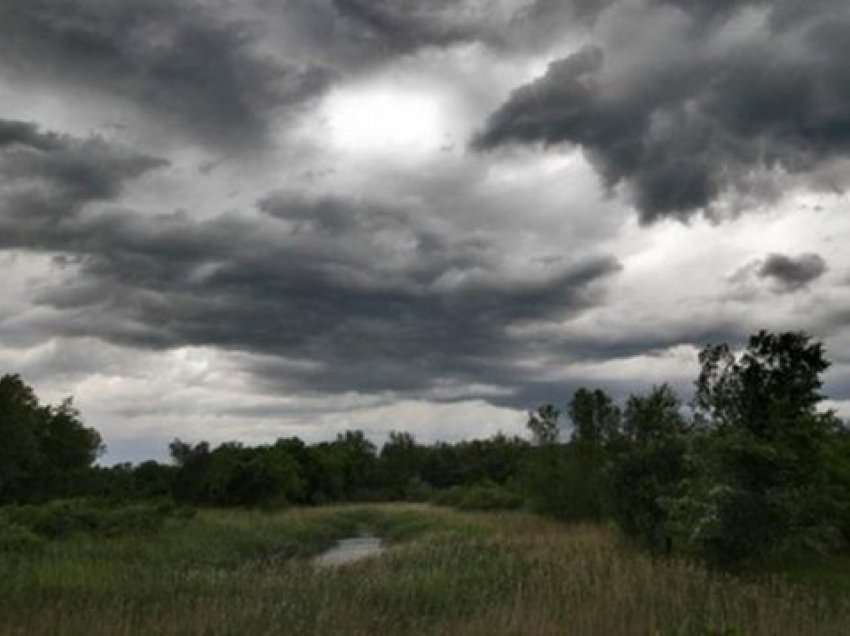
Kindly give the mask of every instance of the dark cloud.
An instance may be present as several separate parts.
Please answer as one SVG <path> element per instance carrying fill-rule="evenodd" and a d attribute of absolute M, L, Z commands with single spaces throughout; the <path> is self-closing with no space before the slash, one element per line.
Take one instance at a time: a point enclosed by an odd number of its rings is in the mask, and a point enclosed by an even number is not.
<path fill-rule="evenodd" d="M 149 171 L 167 165 L 164 160 L 139 153 L 125 147 L 114 145 L 99 137 L 82 139 L 50 132 L 41 132 L 36 125 L 28 122 L 0 119 L 0 221 L 6 233 L 5 240 L 15 242 L 17 237 L 33 236 L 36 230 L 46 224 L 52 225 L 80 211 L 83 206 L 93 201 L 113 199 L 119 195 L 125 183 Z"/>
<path fill-rule="evenodd" d="M 707 2 L 700 0 L 653 0 L 655 4 L 670 6 L 677 8 L 700 19 L 728 19 L 741 10 L 748 7 L 761 7 L 770 4 L 771 0 L 714 0 Z"/>
<path fill-rule="evenodd" d="M 807 253 L 794 256 L 772 253 L 762 262 L 756 272 L 758 277 L 772 280 L 777 286 L 777 290 L 783 292 L 792 292 L 800 290 L 823 275 L 827 270 L 826 262 L 819 254 Z"/>
<path fill-rule="evenodd" d="M 479 12 L 472 12 L 472 3 L 459 0 L 436 0 L 424 3 L 416 0 L 333 0 L 331 4 L 341 18 L 356 27 L 361 38 L 370 40 L 383 49 L 385 53 L 405 53 L 427 46 L 445 46 L 478 39 L 483 35 L 480 25 L 484 16 Z"/>
<path fill-rule="evenodd" d="M 777 171 L 806 177 L 830 160 L 850 156 L 850 67 L 845 62 L 850 52 L 850 5 L 824 1 L 812 4 L 781 2 L 772 7 L 767 26 L 747 23 L 735 38 L 726 30 L 690 19 L 672 19 L 657 29 L 648 28 L 675 4 L 695 15 L 705 3 L 726 16 L 752 2 L 696 3 L 668 0 L 662 3 L 647 3 L 641 11 L 627 9 L 634 40 L 612 41 L 618 29 L 601 30 L 602 40 L 550 65 L 543 77 L 516 89 L 490 117 L 473 142 L 474 149 L 487 150 L 509 144 L 572 144 L 582 148 L 609 187 L 627 183 L 645 223 L 666 215 L 686 218 L 699 211 L 708 211 L 725 192 L 753 195 L 760 172 Z M 696 34 L 691 29 L 701 23 L 705 28 Z"/>
<path fill-rule="evenodd" d="M 358 72 L 395 61 L 400 57 L 414 55 L 428 49 L 443 49 L 471 44 L 483 45 L 491 51 L 508 56 L 544 50 L 592 24 L 599 14 L 619 0 L 542 0 L 508 3 L 497 0 L 318 0 L 293 0 L 283 3 L 272 0 L 258 0 L 262 12 L 278 19 L 277 31 L 292 50 L 307 51 L 314 58 L 336 69 Z"/>
<path fill-rule="evenodd" d="M 67 88 L 98 91 L 104 98 L 121 98 L 154 116 L 157 124 L 166 123 L 202 141 L 218 146 L 243 147 L 265 142 L 272 115 L 301 105 L 322 92 L 332 77 L 328 70 L 308 64 L 289 64 L 256 52 L 257 37 L 248 24 L 225 19 L 196 1 L 154 0 L 127 3 L 121 0 L 81 0 L 58 3 L 47 0 L 5 0 L 0 7 L 0 73 L 24 82 L 34 81 Z"/>
<path fill-rule="evenodd" d="M 173 147 L 175 166 L 157 182 L 164 190 L 140 194 L 146 176 L 168 162 L 104 137 L 76 137 L 44 131 L 31 122 L 0 119 L 0 250 L 30 251 L 39 285 L 9 295 L 24 302 L 0 316 L 4 346 L 39 350 L 22 369 L 72 379 L 99 369 L 122 375 L 126 354 L 194 345 L 232 352 L 218 372 L 250 370 L 261 395 L 312 397 L 310 408 L 327 411 L 328 396 L 353 395 L 372 404 L 392 404 L 400 397 L 434 401 L 476 398 L 521 409 L 564 396 L 586 381 L 582 368 L 619 396 L 637 388 L 633 368 L 682 345 L 739 342 L 758 327 L 797 328 L 799 315 L 750 316 L 725 298 L 686 299 L 667 315 L 660 300 L 628 290 L 610 312 L 605 289 L 622 267 L 616 258 L 592 249 L 618 232 L 621 208 L 599 204 L 595 190 L 564 224 L 541 187 L 550 177 L 528 177 L 521 166 L 453 153 L 412 163 L 298 146 L 260 167 L 243 151 L 255 148 L 340 77 L 355 84 L 373 70 L 382 81 L 459 60 L 487 76 L 503 63 L 514 72 L 556 47 L 587 40 L 593 43 L 550 65 L 544 77 L 516 89 L 490 118 L 473 145 L 482 152 L 513 143 L 579 146 L 610 188 L 630 189 L 644 221 L 709 211 L 729 193 L 760 199 L 757 183 L 804 183 L 828 162 L 846 157 L 850 144 L 849 10 L 843 1 L 531 0 L 518 12 L 475 0 L 298 0 L 239 3 L 93 0 L 66 2 L 8 0 L 0 5 L 0 82 L 69 103 L 82 92 L 104 102 L 105 119 L 127 121 L 114 135 L 144 137 L 154 121 L 177 138 L 217 146 L 208 154 Z M 812 284 L 827 269 L 822 257 L 773 255 L 748 266 L 745 283 L 754 300 L 765 299 L 764 288 L 790 293 Z M 287 190 L 266 195 L 251 209 L 210 216 L 211 209 L 157 214 L 141 206 L 191 206 L 233 192 L 266 191 L 288 184 L 352 189 L 368 196 L 326 196 Z M 278 406 L 236 404 L 231 415 L 274 417 Z M 613 241 L 633 256 L 646 250 L 627 229 Z M 458 87 L 458 102 L 488 99 L 479 85 Z M 308 145 L 328 131 L 318 112 Z M 637 278 L 659 274 L 646 260 L 635 269 Z M 431 50 L 480 44 L 444 57 Z M 88 348 L 122 352 L 118 355 L 87 356 Z M 128 186 L 139 209 L 121 196 Z M 597 209 L 618 210 L 601 221 Z M 245 206 L 243 193 L 226 203 Z"/>
<path fill-rule="evenodd" d="M 577 27 L 584 27 L 594 23 L 601 13 L 610 7 L 617 4 L 618 0 L 535 0 L 517 11 L 512 17 L 510 27 L 513 32 L 512 42 L 540 46 L 564 36 Z"/>
<path fill-rule="evenodd" d="M 500 16 L 493 3 L 470 0 L 431 0 L 427 2 L 412 0 L 289 0 L 283 3 L 272 0 L 259 0 L 260 15 L 275 22 L 273 29 L 276 36 L 288 50 L 295 51 L 344 72 L 357 72 L 385 64 L 402 56 L 411 55 L 428 48 L 444 48 L 475 42 L 504 47 L 507 40 L 506 28 L 510 14 Z"/>
<path fill-rule="evenodd" d="M 0 119 L 0 148 L 16 145 L 33 148 L 37 150 L 48 151 L 55 149 L 59 143 L 58 135 L 52 134 L 42 134 L 34 123 L 21 121 Z"/>
<path fill-rule="evenodd" d="M 124 181 L 160 164 L 156 160 L 121 154 L 104 141 L 47 136 L 25 126 L 15 128 L 24 143 L 6 146 L 5 154 L 25 149 L 29 168 L 12 170 L 21 157 L 9 157 L 6 173 L 12 192 L 24 191 L 35 172 L 50 215 L 40 208 L 41 199 L 28 201 L 26 211 L 17 207 L 21 197 L 0 194 L 0 248 L 30 250 L 58 254 L 57 266 L 65 271 L 61 284 L 42 287 L 34 298 L 37 305 L 55 310 L 40 326 L 53 336 L 93 337 L 126 346 L 157 349 L 189 345 L 206 345 L 258 355 L 255 372 L 280 389 L 322 393 L 391 391 L 418 396 L 445 386 L 500 384 L 503 392 L 513 390 L 521 374 L 516 367 L 529 342 L 512 336 L 509 330 L 529 322 L 557 323 L 601 303 L 605 281 L 620 269 L 617 260 L 604 256 L 540 267 L 531 263 L 523 275 L 503 268 L 503 255 L 481 238 L 454 237 L 417 211 L 369 200 L 306 196 L 281 191 L 261 199 L 256 215 L 227 214 L 200 221 L 183 212 L 152 216 L 114 209 L 88 210 L 84 203 L 116 194 Z M 77 182 L 76 204 L 51 198 Z M 44 139 L 53 139 L 57 146 L 45 152 L 32 147 Z"/>
<path fill-rule="evenodd" d="M 732 300 L 751 302 L 756 300 L 760 291 L 756 282 L 760 280 L 771 283 L 771 292 L 779 294 L 791 293 L 806 289 L 808 285 L 824 275 L 828 269 L 826 261 L 820 255 L 813 253 L 804 253 L 794 256 L 777 253 L 770 253 L 765 258 L 752 260 L 741 267 L 728 278 L 728 282 L 733 285 L 734 291 L 727 297 Z M 792 324 L 789 328 L 794 329 Z"/>
<path fill-rule="evenodd" d="M 707 2 L 700 0 L 651 0 L 656 5 L 675 7 L 692 16 L 705 25 L 706 20 L 714 26 L 740 16 L 741 12 L 748 10 L 766 12 L 769 27 L 775 32 L 780 32 L 798 27 L 804 23 L 842 13 L 846 8 L 845 0 L 714 0 Z"/>

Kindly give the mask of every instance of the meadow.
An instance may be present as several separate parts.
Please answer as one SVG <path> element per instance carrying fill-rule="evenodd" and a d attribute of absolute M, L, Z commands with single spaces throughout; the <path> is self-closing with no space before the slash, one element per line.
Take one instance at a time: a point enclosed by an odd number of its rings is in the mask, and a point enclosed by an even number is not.
<path fill-rule="evenodd" d="M 655 558 L 626 544 L 612 526 L 563 524 L 523 512 L 465 512 L 415 503 L 299 508 L 277 512 L 234 510 L 203 510 L 191 518 L 171 518 L 157 533 L 102 536 L 79 533 L 29 549 L 0 554 L 0 634 L 70 634 L 74 635 L 185 634 L 223 635 L 252 634 L 460 634 L 688 635 L 717 636 L 804 634 L 845 635 L 850 633 L 850 605 L 844 596 L 789 582 L 778 576 L 749 580 L 715 572 L 685 560 Z M 383 555 L 336 568 L 315 568 L 309 560 L 341 538 L 366 530 L 382 537 L 390 547 Z"/>

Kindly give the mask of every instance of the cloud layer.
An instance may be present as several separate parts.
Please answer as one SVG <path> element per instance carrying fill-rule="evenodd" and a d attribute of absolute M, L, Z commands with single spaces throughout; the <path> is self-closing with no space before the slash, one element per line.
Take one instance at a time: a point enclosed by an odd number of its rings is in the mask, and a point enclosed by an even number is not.
<path fill-rule="evenodd" d="M 551 64 L 543 76 L 517 89 L 490 116 L 472 144 L 481 151 L 509 144 L 571 144 L 581 147 L 608 187 L 626 184 L 644 223 L 666 216 L 687 218 L 700 211 L 710 211 L 722 196 L 734 192 L 759 195 L 760 177 L 772 173 L 811 176 L 831 160 L 846 159 L 850 150 L 850 78 L 846 64 L 850 10 L 844 2 L 734 2 L 706 3 L 676 0 L 641 3 L 621 2 L 607 13 L 597 32 L 597 42 Z"/>
<path fill-rule="evenodd" d="M 50 400 L 72 393 L 122 458 L 139 459 L 172 437 L 266 441 L 281 433 L 323 439 L 348 426 L 364 427 L 378 442 L 384 430 L 412 427 L 424 440 L 522 431 L 525 410 L 545 401 L 563 401 L 580 385 L 602 386 L 619 397 L 670 380 L 687 398 L 701 345 L 741 341 L 755 329 L 807 329 L 824 338 L 835 363 L 827 387 L 841 412 L 850 413 L 849 257 L 843 247 L 850 238 L 845 189 L 850 178 L 849 8 L 844 0 L 572 0 L 414 0 L 78 1 L 9 0 L 0 6 L 0 263 L 0 371 L 24 371 Z"/>
<path fill-rule="evenodd" d="M 258 37 L 251 24 L 229 18 L 196 1 L 152 0 L 130 4 L 116 0 L 86 0 L 58 4 L 45 0 L 11 0 L 0 7 L 0 50 L 2 73 L 11 78 L 63 87 L 69 91 L 96 91 L 107 97 L 118 97 L 171 129 L 217 147 L 244 149 L 264 143 L 275 115 L 301 106 L 325 91 L 333 72 L 320 66 L 288 62 L 257 51 Z"/>
<path fill-rule="evenodd" d="M 427 392 L 449 383 L 494 385 L 509 393 L 514 389 L 507 381 L 529 343 L 510 338 L 509 328 L 530 321 L 561 321 L 602 301 L 600 284 L 620 269 L 614 257 L 601 257 L 544 268 L 530 276 L 508 272 L 488 244 L 446 236 L 409 210 L 374 201 L 328 197 L 314 198 L 282 191 L 260 199 L 254 216 L 227 214 L 200 221 L 185 211 L 147 216 L 120 209 L 83 210 L 89 200 L 116 198 L 124 181 L 163 165 L 160 160 L 134 155 L 96 139 L 80 140 L 40 132 L 23 122 L 5 122 L 1 131 L 15 131 L 21 143 L 8 145 L 0 157 L 0 171 L 6 176 L 8 195 L 1 199 L 0 246 L 58 253 L 71 274 L 58 286 L 41 289 L 34 302 L 63 312 L 50 331 L 66 336 L 91 337 L 135 347 L 212 346 L 280 357 L 279 380 L 290 389 L 312 392 Z M 58 197 L 64 202 L 59 211 L 43 202 Z M 274 362 L 261 369 L 268 380 L 275 371 Z"/>

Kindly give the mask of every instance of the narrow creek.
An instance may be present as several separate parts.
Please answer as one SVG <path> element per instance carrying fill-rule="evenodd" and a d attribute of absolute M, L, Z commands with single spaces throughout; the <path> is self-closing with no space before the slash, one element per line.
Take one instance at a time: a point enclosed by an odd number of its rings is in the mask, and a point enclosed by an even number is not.
<path fill-rule="evenodd" d="M 329 567 L 341 565 L 357 561 L 366 558 L 379 555 L 386 550 L 380 538 L 366 534 L 360 536 L 339 540 L 335 545 L 313 559 L 314 566 L 323 567 Z"/>

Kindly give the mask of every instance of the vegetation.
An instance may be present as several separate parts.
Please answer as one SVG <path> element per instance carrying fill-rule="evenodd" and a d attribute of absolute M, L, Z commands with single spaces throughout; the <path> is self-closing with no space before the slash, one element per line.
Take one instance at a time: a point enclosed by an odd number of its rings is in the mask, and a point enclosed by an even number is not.
<path fill-rule="evenodd" d="M 482 482 L 471 486 L 457 486 L 437 492 L 432 498 L 433 502 L 440 505 L 455 507 L 461 510 L 514 510 L 523 506 L 523 499 L 519 494 L 492 482 Z"/>
<path fill-rule="evenodd" d="M 567 625 L 571 634 L 675 634 L 707 636 L 711 634 L 846 634 L 850 628 L 850 607 L 776 581 L 747 582 L 679 560 L 658 561 L 622 545 L 613 530 L 593 525 L 567 525 L 522 513 L 464 513 L 424 506 L 399 504 L 290 510 L 278 513 L 208 510 L 142 542 L 125 537 L 100 540 L 80 535 L 31 555 L 0 561 L 0 633 L 5 634 L 262 634 L 563 634 Z M 391 548 L 384 555 L 331 570 L 311 567 L 307 559 L 338 538 L 365 527 L 389 539 Z"/>
<path fill-rule="evenodd" d="M 562 410 L 545 404 L 528 415 L 531 441 L 503 436 L 457 443 L 419 444 L 410 434 L 394 431 L 380 450 L 359 431 L 346 431 L 333 441 L 309 445 L 294 437 L 259 447 L 174 440 L 169 449 L 173 462 L 101 467 L 93 464 L 103 447 L 98 432 L 84 426 L 69 399 L 57 407 L 43 406 L 17 375 L 0 377 L 0 466 L 0 609 L 13 617 L 0 631 L 39 633 L 68 615 L 69 632 L 91 633 L 86 614 L 98 616 L 105 633 L 241 633 L 286 627 L 293 633 L 433 632 L 474 634 L 507 625 L 503 633 L 559 633 L 567 623 L 575 633 L 773 634 L 780 633 L 847 633 L 850 579 L 842 569 L 850 557 L 850 430 L 833 412 L 821 409 L 821 376 L 828 366 L 822 346 L 803 333 L 758 333 L 740 353 L 723 344 L 703 349 L 693 402 L 686 408 L 667 384 L 618 404 L 602 390 L 579 389 Z M 364 526 L 403 546 L 379 561 L 356 566 L 360 580 L 345 570 L 316 574 L 302 560 Z M 465 511 L 492 511 L 489 517 L 417 506 L 327 507 L 283 511 L 287 506 L 400 500 L 435 503 Z M 574 524 L 563 525 L 511 511 L 522 508 Z M 766 580 L 765 575 L 783 576 L 806 587 Z M 568 422 L 571 438 L 560 439 Z"/>
<path fill-rule="evenodd" d="M 15 537 L 24 532 L 45 540 L 64 539 L 76 534 L 86 534 L 104 536 L 115 536 L 125 534 L 151 534 L 159 531 L 168 519 L 186 519 L 194 515 L 194 510 L 176 507 L 169 501 L 155 502 L 140 502 L 122 505 L 108 505 L 105 501 L 91 500 L 57 500 L 41 505 L 9 506 L 0 509 L 0 542 L 5 537 Z M 8 540 L 7 551 L 16 544 L 14 540 Z"/>
<path fill-rule="evenodd" d="M 28 500 L 42 500 L 68 494 L 84 480 L 86 471 L 103 448 L 100 436 L 95 430 L 84 426 L 70 398 L 57 407 L 40 405 L 33 391 L 16 375 L 0 376 L 0 438 L 3 442 L 0 446 L 0 503 Z"/>

